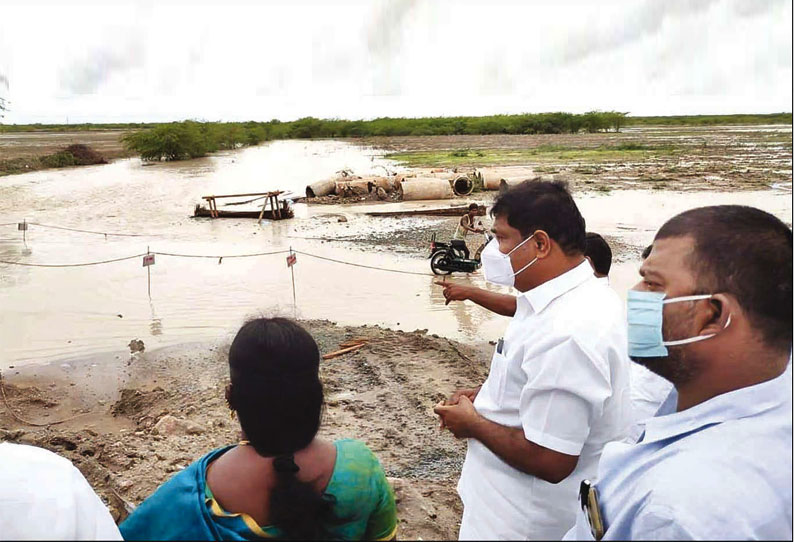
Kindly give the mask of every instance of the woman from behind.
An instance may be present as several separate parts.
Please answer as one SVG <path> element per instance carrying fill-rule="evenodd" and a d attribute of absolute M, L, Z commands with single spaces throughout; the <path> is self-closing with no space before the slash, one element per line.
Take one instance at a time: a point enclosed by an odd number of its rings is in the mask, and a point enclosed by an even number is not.
<path fill-rule="evenodd" d="M 319 376 L 319 350 L 311 335 L 295 322 L 281 318 L 261 318 L 247 322 L 238 333 L 229 350 L 230 384 L 225 392 L 227 401 L 240 420 L 244 440 L 238 444 L 212 451 L 166 482 L 139 506 L 120 527 L 125 540 L 174 539 L 232 540 L 267 538 L 297 539 L 386 540 L 395 538 L 397 522 L 393 492 L 376 457 L 362 442 L 348 439 L 331 442 L 317 438 L 323 406 L 323 391 Z"/>

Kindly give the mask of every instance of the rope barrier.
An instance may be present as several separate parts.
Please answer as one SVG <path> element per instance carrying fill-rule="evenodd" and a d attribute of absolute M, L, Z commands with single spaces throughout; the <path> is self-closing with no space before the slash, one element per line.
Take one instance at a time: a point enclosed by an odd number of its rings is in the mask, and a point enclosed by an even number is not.
<path fill-rule="evenodd" d="M 60 226 L 50 225 L 32 222 L 28 222 L 28 224 L 46 228 L 77 232 L 109 236 L 132 237 L 148 237 L 155 236 L 158 234 L 139 234 L 119 233 L 103 232 L 73 228 Z"/>
<path fill-rule="evenodd" d="M 294 250 L 295 253 L 319 259 L 332 262 L 351 266 L 376 270 L 397 273 L 421 276 L 435 276 L 428 273 L 424 273 L 409 271 L 384 268 L 349 262 L 344 261 L 312 254 L 296 250 Z"/>
<path fill-rule="evenodd" d="M 290 253 L 289 249 L 276 251 L 243 254 L 221 255 L 208 255 L 188 254 L 153 251 L 112 259 L 88 262 L 61 264 L 28 263 L 8 260 L 0 260 L 0 264 L 13 265 L 28 267 L 61 268 L 92 266 L 129 260 L 142 257 L 151 254 L 171 257 L 216 259 L 220 261 L 224 259 L 243 258 L 274 255 Z M 419 276 L 434 276 L 429 273 L 425 273 L 371 266 L 321 256 L 297 250 L 293 250 L 292 252 L 314 258 L 344 265 L 381 271 Z"/>
<path fill-rule="evenodd" d="M 0 260 L 0 264 L 14 265 L 28 267 L 60 268 L 76 267 L 80 267 L 98 265 L 128 260 L 143 257 L 148 253 L 142 253 L 140 254 L 113 259 L 99 261 L 78 263 L 66 264 L 42 264 L 18 262 L 14 261 Z"/>
<path fill-rule="evenodd" d="M 185 254 L 161 252 L 154 251 L 150 252 L 152 254 L 175 257 L 192 258 L 228 259 L 233 258 L 240 258 L 284 254 L 289 252 L 289 250 L 282 250 L 278 251 L 231 255 L 201 255 Z"/>

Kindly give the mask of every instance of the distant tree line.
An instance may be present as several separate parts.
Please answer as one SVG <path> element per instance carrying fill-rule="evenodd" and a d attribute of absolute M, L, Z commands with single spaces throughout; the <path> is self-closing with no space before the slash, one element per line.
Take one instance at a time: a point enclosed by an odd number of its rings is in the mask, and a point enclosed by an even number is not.
<path fill-rule="evenodd" d="M 143 160 L 176 160 L 200 157 L 215 151 L 253 145 L 266 141 L 279 139 L 352 138 L 390 136 L 521 134 L 557 134 L 566 133 L 618 131 L 625 125 L 626 113 L 610 111 L 606 112 L 589 112 L 584 114 L 554 113 L 476 117 L 382 118 L 363 120 L 320 119 L 309 117 L 289 122 L 274 120 L 267 122 L 222 123 L 187 121 L 157 125 L 125 135 L 123 140 L 127 148 L 139 154 Z"/>
<path fill-rule="evenodd" d="M 626 113 L 614 111 L 592 111 L 581 115 L 564 112 L 474 117 L 384 118 L 369 120 L 320 119 L 311 117 L 285 122 L 274 120 L 267 122 L 211 122 L 189 121 L 158 124 L 88 124 L 66 125 L 0 125 L 0 132 L 44 131 L 117 130 L 132 130 L 122 138 L 126 148 L 147 160 L 177 160 L 204 156 L 215 151 L 259 144 L 266 141 L 282 139 L 335 138 L 355 138 L 385 136 L 524 134 L 555 134 L 596 133 L 621 130 L 625 126 L 652 125 L 792 124 L 792 113 L 744 115 L 709 115 L 658 117 L 628 117 Z"/>

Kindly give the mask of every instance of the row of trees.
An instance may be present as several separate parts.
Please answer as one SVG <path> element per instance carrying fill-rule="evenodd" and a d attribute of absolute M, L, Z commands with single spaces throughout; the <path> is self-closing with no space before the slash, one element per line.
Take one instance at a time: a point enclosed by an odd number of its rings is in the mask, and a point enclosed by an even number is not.
<path fill-rule="evenodd" d="M 279 139 L 334 138 L 351 138 L 381 136 L 404 136 L 486 134 L 551 134 L 587 132 L 618 131 L 624 125 L 626 112 L 594 112 L 583 114 L 553 113 L 475 117 L 387 118 L 352 121 L 336 119 L 320 119 L 309 117 L 289 122 L 274 120 L 269 122 L 215 123 L 187 121 L 158 125 L 126 135 L 123 140 L 128 149 L 139 154 L 143 160 L 176 160 L 199 157 L 218 150 L 258 144 L 265 141 Z"/>

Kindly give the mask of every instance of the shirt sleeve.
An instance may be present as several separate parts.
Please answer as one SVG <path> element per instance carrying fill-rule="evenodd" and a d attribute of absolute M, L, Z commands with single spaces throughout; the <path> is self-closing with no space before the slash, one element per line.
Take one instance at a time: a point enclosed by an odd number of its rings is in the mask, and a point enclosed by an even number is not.
<path fill-rule="evenodd" d="M 364 540 L 390 540 L 396 537 L 398 522 L 395 498 L 393 489 L 389 483 L 382 468 L 375 457 L 375 467 L 372 472 L 373 480 L 377 502 L 375 509 L 368 519 Z"/>
<path fill-rule="evenodd" d="M 592 354 L 585 351 L 574 338 L 567 339 L 539 354 L 535 352 L 527 353 L 522 363 L 522 369 L 528 378 L 520 394 L 519 413 L 525 437 L 533 443 L 567 455 L 579 455 L 588 436 L 592 425 L 602 415 L 604 403 L 613 393 L 605 361 L 599 360 Z"/>
<path fill-rule="evenodd" d="M 77 531 L 74 535 L 76 540 L 124 540 L 107 507 L 93 490 L 87 481 L 76 467 L 72 467 L 73 471 L 72 479 Z"/>

